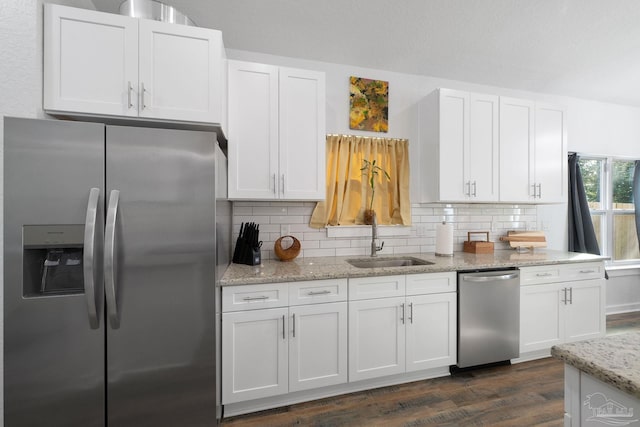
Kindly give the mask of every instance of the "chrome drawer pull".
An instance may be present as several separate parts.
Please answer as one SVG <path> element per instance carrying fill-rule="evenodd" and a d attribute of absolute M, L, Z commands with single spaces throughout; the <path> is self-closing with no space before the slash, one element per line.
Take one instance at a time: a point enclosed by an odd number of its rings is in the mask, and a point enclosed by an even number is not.
<path fill-rule="evenodd" d="M 545 277 L 552 276 L 552 273 L 537 273 L 536 276 L 539 277 Z"/>
<path fill-rule="evenodd" d="M 317 295 L 324 295 L 329 294 L 332 292 L 329 290 L 325 290 L 321 291 L 316 291 L 318 292 L 310 291 L 306 294 L 310 296 Z"/>
<path fill-rule="evenodd" d="M 584 274 L 595 273 L 595 270 L 580 270 L 579 273 Z"/>
<path fill-rule="evenodd" d="M 242 299 L 246 301 L 261 300 L 266 300 L 270 298 L 267 296 L 258 296 L 256 297 L 246 297 Z"/>

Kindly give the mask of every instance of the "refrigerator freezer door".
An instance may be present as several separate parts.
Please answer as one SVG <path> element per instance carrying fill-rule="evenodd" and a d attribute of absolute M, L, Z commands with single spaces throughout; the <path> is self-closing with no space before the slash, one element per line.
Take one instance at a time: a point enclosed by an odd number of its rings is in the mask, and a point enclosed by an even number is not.
<path fill-rule="evenodd" d="M 104 189 L 104 126 L 99 124 L 12 118 L 6 117 L 4 124 L 4 426 L 103 426 L 105 417 L 104 348 L 104 323 L 101 319 L 102 296 L 100 261 L 84 272 L 83 259 L 78 253 L 83 249 L 83 236 L 93 237 L 92 247 L 94 259 L 102 257 L 103 191 L 96 197 L 92 187 Z M 97 202 L 95 213 L 96 228 L 87 230 L 85 222 L 93 202 Z M 92 274 L 94 279 L 94 305 L 90 304 L 86 290 L 88 279 L 82 274 Z M 55 282 L 47 283 L 54 269 L 60 269 L 67 273 L 58 275 Z M 61 292 L 51 294 L 47 286 L 56 284 Z"/>
<path fill-rule="evenodd" d="M 119 190 L 118 210 L 108 207 L 106 212 L 114 212 L 113 259 L 104 259 L 113 268 L 114 294 L 117 310 L 107 310 L 118 317 L 116 322 L 107 321 L 107 378 L 108 424 L 116 426 L 208 426 L 215 423 L 215 347 L 214 324 L 215 248 L 215 133 L 108 126 L 106 130 L 107 195 Z"/>

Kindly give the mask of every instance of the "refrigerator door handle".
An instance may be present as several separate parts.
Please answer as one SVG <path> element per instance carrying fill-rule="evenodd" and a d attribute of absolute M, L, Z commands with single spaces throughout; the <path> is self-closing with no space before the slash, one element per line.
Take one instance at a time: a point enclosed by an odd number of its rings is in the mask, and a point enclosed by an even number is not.
<path fill-rule="evenodd" d="M 100 194 L 100 189 L 96 188 L 91 188 L 88 201 L 86 214 L 84 235 L 83 264 L 83 272 L 84 288 L 90 325 L 91 329 L 98 329 L 99 325 L 99 319 L 97 310 L 96 293 L 96 289 L 94 277 L 95 261 L 95 246 L 98 206 Z"/>
<path fill-rule="evenodd" d="M 110 325 L 114 329 L 119 329 L 119 319 L 117 309 L 116 289 L 115 278 L 115 261 L 114 257 L 115 249 L 115 237 L 116 221 L 119 199 L 119 190 L 112 190 L 110 193 L 106 219 L 105 236 L 104 269 L 106 303 L 107 311 Z"/>

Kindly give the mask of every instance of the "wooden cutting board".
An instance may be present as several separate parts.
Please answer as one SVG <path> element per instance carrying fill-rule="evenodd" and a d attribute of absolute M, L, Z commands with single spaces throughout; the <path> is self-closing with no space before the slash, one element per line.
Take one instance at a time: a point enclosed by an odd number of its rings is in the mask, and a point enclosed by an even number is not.
<path fill-rule="evenodd" d="M 502 241 L 509 241 L 511 247 L 518 248 L 525 247 L 529 247 L 533 248 L 538 247 L 547 247 L 545 235 L 543 231 L 508 231 L 507 236 L 501 236 L 500 239 Z"/>

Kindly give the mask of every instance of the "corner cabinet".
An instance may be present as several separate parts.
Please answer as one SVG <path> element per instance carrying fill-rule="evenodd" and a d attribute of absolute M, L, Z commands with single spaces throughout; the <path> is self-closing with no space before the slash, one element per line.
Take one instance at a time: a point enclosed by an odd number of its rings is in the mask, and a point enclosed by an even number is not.
<path fill-rule="evenodd" d="M 435 174 L 422 180 L 426 185 L 422 190 L 423 201 L 476 202 L 498 201 L 498 97 L 494 96 L 444 89 L 440 89 L 427 96 L 421 104 L 421 121 L 422 165 L 430 165 L 424 169 L 426 173 Z"/>
<path fill-rule="evenodd" d="M 228 147 L 229 169 L 229 198 L 236 200 L 248 199 L 259 200 L 322 200 L 326 197 L 325 120 L 325 74 L 321 72 L 230 60 L 229 65 L 229 143 Z"/>
<path fill-rule="evenodd" d="M 604 336 L 606 332 L 606 296 L 604 273 L 604 262 L 526 267 L 521 267 L 520 348 L 521 358 L 530 358 L 527 353 L 541 352 L 539 356 L 548 356 L 551 347 L 558 344 Z"/>
<path fill-rule="evenodd" d="M 52 114 L 62 114 L 74 116 L 112 116 L 121 118 L 218 124 L 226 130 L 226 61 L 221 31 L 173 24 L 45 3 L 44 30 L 44 110 Z"/>
<path fill-rule="evenodd" d="M 561 108 L 533 101 L 444 89 L 437 89 L 420 102 L 421 130 L 421 177 L 420 202 L 460 202 L 559 203 L 565 201 L 567 188 L 566 127 L 566 112 Z"/>

